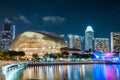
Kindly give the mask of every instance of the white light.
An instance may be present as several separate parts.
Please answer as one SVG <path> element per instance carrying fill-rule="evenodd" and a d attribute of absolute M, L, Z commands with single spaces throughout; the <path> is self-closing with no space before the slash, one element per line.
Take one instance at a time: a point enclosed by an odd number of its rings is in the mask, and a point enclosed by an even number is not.
<path fill-rule="evenodd" d="M 68 35 L 69 39 L 70 38 L 74 36 L 71 34 Z"/>
<path fill-rule="evenodd" d="M 79 36 L 77 35 L 75 35 L 75 38 L 79 38 Z"/>
<path fill-rule="evenodd" d="M 90 32 L 88 31 L 94 32 L 92 28 L 92 26 L 87 26 L 85 33 L 86 32 Z"/>

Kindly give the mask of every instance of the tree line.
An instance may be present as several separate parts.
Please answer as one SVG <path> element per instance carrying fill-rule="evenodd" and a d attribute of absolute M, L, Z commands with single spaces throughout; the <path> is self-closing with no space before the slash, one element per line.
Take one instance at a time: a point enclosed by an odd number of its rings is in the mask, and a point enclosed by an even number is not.
<path fill-rule="evenodd" d="M 25 56 L 25 52 L 21 51 L 2 51 L 1 49 L 0 54 L 0 60 L 17 60 L 21 59 L 21 57 Z"/>
<path fill-rule="evenodd" d="M 67 59 L 68 58 L 78 58 L 83 59 L 81 58 L 87 59 L 88 58 L 92 58 L 92 54 L 84 54 L 72 53 L 71 55 L 67 52 L 63 52 L 61 53 L 50 53 L 52 54 L 45 53 L 43 57 L 44 58 L 55 58 L 53 59 L 62 58 L 66 59 L 65 58 Z M 33 54 L 32 56 L 34 60 L 40 59 L 39 58 L 38 54 Z"/>

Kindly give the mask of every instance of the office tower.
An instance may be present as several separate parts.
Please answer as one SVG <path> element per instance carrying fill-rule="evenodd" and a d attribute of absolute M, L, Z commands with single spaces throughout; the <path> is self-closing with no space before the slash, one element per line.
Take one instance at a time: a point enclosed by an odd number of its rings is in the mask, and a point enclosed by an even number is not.
<path fill-rule="evenodd" d="M 69 34 L 68 36 L 69 38 L 69 48 L 81 49 L 80 48 L 80 36 L 76 35 Z"/>
<path fill-rule="evenodd" d="M 109 38 L 95 38 L 94 41 L 94 50 L 98 50 L 102 52 L 109 52 Z"/>
<path fill-rule="evenodd" d="M 120 44 L 120 32 L 111 32 L 111 52 L 119 52 Z"/>
<path fill-rule="evenodd" d="M 68 41 L 66 40 L 65 39 L 66 47 L 68 47 Z"/>
<path fill-rule="evenodd" d="M 10 43 L 14 40 L 15 36 L 15 27 L 14 23 L 9 20 L 10 19 L 6 18 L 5 21 L 4 25 L 2 29 L 2 39 L 1 43 L 2 41 L 1 46 L 2 50 L 8 50 Z"/>
<path fill-rule="evenodd" d="M 94 32 L 91 26 L 89 26 L 86 28 L 85 35 L 85 50 L 93 50 L 93 42 L 94 36 Z"/>
<path fill-rule="evenodd" d="M 73 40 L 73 35 L 72 34 L 68 34 L 69 40 L 69 48 L 73 48 L 74 47 L 73 45 L 74 43 L 73 42 L 74 38 Z"/>
<path fill-rule="evenodd" d="M 74 35 L 74 47 L 72 48 L 80 49 L 80 36 L 76 35 Z"/>
<path fill-rule="evenodd" d="M 84 37 L 82 36 L 80 36 L 80 49 L 83 50 L 84 50 Z"/>

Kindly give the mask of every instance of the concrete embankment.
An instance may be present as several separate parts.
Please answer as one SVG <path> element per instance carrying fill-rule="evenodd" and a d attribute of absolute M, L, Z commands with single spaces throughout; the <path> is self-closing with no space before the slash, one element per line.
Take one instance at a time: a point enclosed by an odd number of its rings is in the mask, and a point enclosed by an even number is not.
<path fill-rule="evenodd" d="M 38 66 L 51 65 L 68 65 L 81 64 L 105 64 L 105 62 L 103 61 L 97 62 L 93 61 L 95 62 L 28 62 L 28 66 Z"/>
<path fill-rule="evenodd" d="M 28 61 L 27 66 L 39 66 L 52 65 L 69 65 L 82 64 L 120 64 L 120 62 L 115 62 L 101 61 L 85 61 L 81 62 L 29 62 Z"/>
<path fill-rule="evenodd" d="M 2 68 L 3 64 L 4 65 L 8 63 L 5 61 L 0 61 L 0 80 L 5 80 L 5 77 L 3 73 Z"/>
<path fill-rule="evenodd" d="M 3 73 L 2 72 L 2 66 L 0 66 L 0 80 L 5 80 L 5 77 Z"/>
<path fill-rule="evenodd" d="M 10 65 L 14 63 L 18 63 L 18 61 L 1 61 L 0 59 L 0 80 L 5 80 L 5 74 L 3 72 L 2 67 L 5 66 Z"/>

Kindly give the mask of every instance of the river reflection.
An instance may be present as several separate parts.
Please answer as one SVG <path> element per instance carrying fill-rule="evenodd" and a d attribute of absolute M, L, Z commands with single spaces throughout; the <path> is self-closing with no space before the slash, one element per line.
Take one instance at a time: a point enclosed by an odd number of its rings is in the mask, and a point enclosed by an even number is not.
<path fill-rule="evenodd" d="M 28 67 L 23 70 L 20 73 L 22 74 L 17 74 L 19 73 L 19 71 L 16 73 L 14 73 L 19 75 L 16 76 L 18 76 L 17 78 L 12 75 L 14 79 L 11 80 L 120 80 L 120 65 L 112 65 L 96 64 L 86 64 L 84 65 L 60 65 L 44 66 L 40 66 Z"/>

